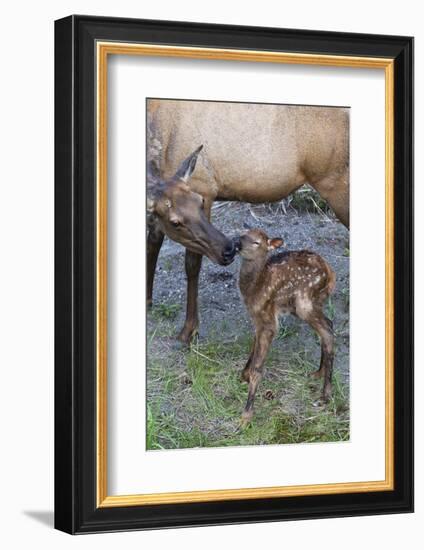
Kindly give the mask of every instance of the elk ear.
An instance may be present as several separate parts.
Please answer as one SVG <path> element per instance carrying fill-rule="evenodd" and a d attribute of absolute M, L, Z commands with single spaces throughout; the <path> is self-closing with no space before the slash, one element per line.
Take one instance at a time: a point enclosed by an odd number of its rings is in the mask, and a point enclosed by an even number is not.
<path fill-rule="evenodd" d="M 197 149 L 182 162 L 179 167 L 174 176 L 174 179 L 180 179 L 186 183 L 191 176 L 195 168 L 199 152 L 203 149 L 203 145 L 200 145 Z"/>
<path fill-rule="evenodd" d="M 273 250 L 281 247 L 285 244 L 284 243 L 283 239 L 279 238 L 272 238 L 274 239 L 269 239 L 267 240 L 268 250 Z"/>

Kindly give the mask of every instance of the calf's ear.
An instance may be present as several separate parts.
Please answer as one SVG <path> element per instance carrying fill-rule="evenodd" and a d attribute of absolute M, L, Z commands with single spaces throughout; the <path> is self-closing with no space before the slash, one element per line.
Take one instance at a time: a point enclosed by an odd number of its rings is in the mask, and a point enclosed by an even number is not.
<path fill-rule="evenodd" d="M 274 238 L 272 239 L 268 239 L 267 243 L 268 247 L 268 250 L 273 250 L 281 247 L 284 246 L 284 242 L 283 239 L 279 238 Z"/>

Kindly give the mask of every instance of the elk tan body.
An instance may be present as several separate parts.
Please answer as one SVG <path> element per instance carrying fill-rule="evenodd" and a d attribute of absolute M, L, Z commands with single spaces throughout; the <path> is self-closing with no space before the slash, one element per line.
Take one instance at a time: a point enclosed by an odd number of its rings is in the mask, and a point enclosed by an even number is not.
<path fill-rule="evenodd" d="M 157 257 L 165 235 L 187 247 L 186 267 L 188 282 L 186 323 L 179 336 L 182 341 L 189 342 L 198 325 L 197 302 L 198 278 L 203 254 L 218 263 L 227 263 L 232 260 L 230 247 L 224 236 L 205 222 L 201 231 L 196 224 L 201 211 L 208 220 L 214 200 L 244 201 L 254 203 L 278 201 L 286 197 L 306 182 L 313 186 L 330 205 L 340 220 L 347 226 L 349 222 L 349 110 L 342 108 L 333 108 L 202 101 L 148 100 L 148 118 L 150 163 L 153 167 L 148 178 L 149 208 L 153 215 L 148 242 L 148 302 L 152 299 L 153 280 Z M 181 179 L 181 160 L 199 157 L 195 173 L 194 166 Z M 171 207 L 166 209 L 162 200 L 165 195 Z M 172 217 L 178 221 L 178 227 L 171 223 Z M 202 143 L 202 152 L 198 149 L 192 153 Z"/>
<path fill-rule="evenodd" d="M 326 402 L 331 394 L 331 380 L 334 354 L 332 322 L 325 316 L 322 309 L 325 301 L 332 292 L 335 285 L 335 275 L 323 258 L 312 252 L 304 250 L 283 252 L 269 257 L 268 252 L 282 245 L 282 239 L 269 239 L 263 231 L 255 229 L 250 231 L 241 237 L 239 244 L 242 261 L 240 271 L 239 285 L 245 304 L 255 326 L 255 335 L 253 348 L 247 363 L 242 373 L 242 379 L 249 383 L 249 391 L 247 403 L 242 417 L 244 423 L 250 421 L 253 413 L 253 405 L 256 391 L 263 374 L 263 366 L 270 345 L 278 329 L 278 317 L 283 314 L 293 314 L 306 322 L 319 334 L 322 352 L 320 368 L 314 375 L 324 377 L 323 393 L 322 398 Z"/>

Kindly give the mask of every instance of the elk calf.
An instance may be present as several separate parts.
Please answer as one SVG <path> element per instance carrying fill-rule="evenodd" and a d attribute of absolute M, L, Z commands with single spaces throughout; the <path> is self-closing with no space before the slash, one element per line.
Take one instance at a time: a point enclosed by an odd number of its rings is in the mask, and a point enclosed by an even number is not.
<path fill-rule="evenodd" d="M 263 365 L 270 345 L 278 329 L 278 319 L 280 315 L 290 313 L 305 321 L 318 333 L 321 343 L 321 358 L 320 367 L 312 376 L 324 377 L 322 399 L 327 402 L 331 394 L 331 380 L 334 356 L 332 323 L 324 314 L 322 309 L 324 302 L 334 289 L 335 283 L 335 275 L 327 263 L 319 255 L 306 250 L 284 252 L 268 257 L 269 252 L 283 245 L 282 239 L 269 239 L 263 231 L 254 229 L 241 236 L 237 244 L 242 259 L 240 271 L 239 287 L 248 311 L 255 326 L 255 336 L 252 351 L 242 373 L 242 379 L 249 383 L 248 398 L 242 417 L 242 423 L 247 424 L 252 418 L 255 395 L 263 373 Z"/>

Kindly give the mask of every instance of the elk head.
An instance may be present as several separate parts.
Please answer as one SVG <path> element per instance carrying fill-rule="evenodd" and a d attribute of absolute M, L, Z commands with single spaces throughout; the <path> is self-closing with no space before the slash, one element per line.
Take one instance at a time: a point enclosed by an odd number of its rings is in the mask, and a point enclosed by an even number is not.
<path fill-rule="evenodd" d="M 236 251 L 233 242 L 211 224 L 205 211 L 205 198 L 190 188 L 190 179 L 195 168 L 198 156 L 203 146 L 200 146 L 180 164 L 173 177 L 167 180 L 162 180 L 156 164 L 152 162 L 148 164 L 147 183 L 148 192 L 147 205 L 147 210 L 154 218 L 160 229 L 171 239 L 181 244 L 193 252 L 208 256 L 215 264 L 228 265 L 233 261 Z"/>

